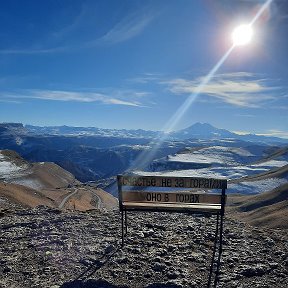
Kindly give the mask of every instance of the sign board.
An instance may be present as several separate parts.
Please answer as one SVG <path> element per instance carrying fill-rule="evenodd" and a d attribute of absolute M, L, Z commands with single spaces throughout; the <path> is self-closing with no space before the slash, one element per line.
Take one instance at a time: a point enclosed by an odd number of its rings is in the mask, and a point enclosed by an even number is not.
<path fill-rule="evenodd" d="M 186 192 L 174 193 L 176 192 L 171 193 L 155 192 L 130 191 L 128 192 L 122 192 L 122 202 L 143 202 L 154 203 L 156 202 L 184 204 L 206 203 L 213 204 L 221 204 L 221 195 L 217 194 L 197 193 L 190 193 Z"/>
<path fill-rule="evenodd" d="M 118 179 L 118 183 L 123 186 L 146 187 L 160 187 L 183 188 L 192 188 L 213 189 L 227 189 L 227 179 L 202 178 L 196 177 L 180 177 L 148 176 L 120 176 Z"/>

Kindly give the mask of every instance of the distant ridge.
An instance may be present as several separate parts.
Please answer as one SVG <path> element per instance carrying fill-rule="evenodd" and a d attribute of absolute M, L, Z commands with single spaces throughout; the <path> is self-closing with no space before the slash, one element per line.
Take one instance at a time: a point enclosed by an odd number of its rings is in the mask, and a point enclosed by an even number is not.
<path fill-rule="evenodd" d="M 173 138 L 182 140 L 199 138 L 200 139 L 235 139 L 245 141 L 261 142 L 268 143 L 288 143 L 288 139 L 281 138 L 277 137 L 264 136 L 252 134 L 239 135 L 239 134 L 231 132 L 225 129 L 220 129 L 215 127 L 208 123 L 202 123 L 198 122 L 184 129 L 177 131 L 173 132 L 170 134 Z"/>
<path fill-rule="evenodd" d="M 119 138 L 119 137 L 126 138 L 151 139 L 163 136 L 164 132 L 162 131 L 155 131 L 139 129 L 111 129 L 92 127 L 78 127 L 62 125 L 63 126 L 42 126 L 24 125 L 21 123 L 0 123 L 0 133 L 4 133 L 12 135 L 29 135 L 33 136 L 37 135 L 72 136 L 102 137 Z M 239 135 L 241 134 L 234 133 L 225 129 L 217 128 L 208 123 L 202 123 L 198 122 L 186 128 L 176 131 L 170 132 L 167 138 L 168 139 L 176 140 L 199 139 L 211 140 L 218 139 L 235 139 L 244 141 L 248 141 L 268 143 L 288 143 L 288 139 L 277 137 L 266 136 L 251 134 Z"/>
<path fill-rule="evenodd" d="M 0 123 L 0 133 L 6 132 L 8 134 L 19 134 L 24 135 L 22 134 L 27 134 L 28 131 L 26 129 L 22 123 L 15 123 L 3 122 L 5 123 Z"/>

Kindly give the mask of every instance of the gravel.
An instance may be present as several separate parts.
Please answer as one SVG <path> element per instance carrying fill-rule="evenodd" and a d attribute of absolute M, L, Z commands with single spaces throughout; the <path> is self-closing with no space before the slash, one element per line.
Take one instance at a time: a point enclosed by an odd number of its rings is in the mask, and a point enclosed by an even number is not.
<path fill-rule="evenodd" d="M 27 287 L 72 288 L 83 287 L 88 288 L 139 287 L 154 288 L 207 287 L 214 244 L 215 217 L 201 217 L 193 215 L 173 213 L 128 213 L 128 233 L 124 247 L 121 247 L 121 221 L 119 212 L 96 210 L 85 212 L 62 211 L 42 206 L 31 209 L 26 209 L 10 205 L 0 211 L 0 223 L 1 227 L 0 246 L 0 287 Z M 218 287 L 288 287 L 288 244 L 286 231 L 262 229 L 249 226 L 237 220 L 225 218 L 223 248 Z"/>

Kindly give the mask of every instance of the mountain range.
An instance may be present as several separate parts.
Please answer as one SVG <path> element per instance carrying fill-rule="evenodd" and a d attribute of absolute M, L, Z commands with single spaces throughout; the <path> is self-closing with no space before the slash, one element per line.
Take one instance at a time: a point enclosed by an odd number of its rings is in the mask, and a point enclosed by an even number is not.
<path fill-rule="evenodd" d="M 135 130 L 119 129 L 108 129 L 93 127 L 56 126 L 42 126 L 24 125 L 20 123 L 0 123 L 0 130 L 4 131 L 7 129 L 17 134 L 28 135 L 36 135 L 81 136 L 94 136 L 116 138 L 135 138 L 142 139 L 140 138 L 151 139 L 157 137 L 163 137 L 164 135 L 168 139 L 178 140 L 197 139 L 225 139 L 229 138 L 247 141 L 270 143 L 288 143 L 288 139 L 285 139 L 277 137 L 256 135 L 257 134 L 237 134 L 224 129 L 217 128 L 208 123 L 200 123 L 198 122 L 184 129 L 168 133 L 168 134 L 161 131 L 155 131 L 139 129 Z"/>
<path fill-rule="evenodd" d="M 183 130 L 172 132 L 168 135 L 158 131 L 102 129 L 91 127 L 73 127 L 65 126 L 43 127 L 27 125 L 25 126 L 20 123 L 2 123 L 0 126 L 0 149 L 10 149 L 16 152 L 29 161 L 36 162 L 53 162 L 72 173 L 79 180 L 83 182 L 107 179 L 111 177 L 124 172 L 131 167 L 132 163 L 142 155 L 157 146 L 146 169 L 151 170 L 151 165 L 155 167 L 157 159 L 161 159 L 182 151 L 195 147 L 216 146 L 243 147 L 256 145 L 261 151 L 274 146 L 281 147 L 288 143 L 288 139 L 275 138 L 253 135 L 239 135 L 226 130 L 216 128 L 209 124 L 205 124 L 197 123 Z"/>

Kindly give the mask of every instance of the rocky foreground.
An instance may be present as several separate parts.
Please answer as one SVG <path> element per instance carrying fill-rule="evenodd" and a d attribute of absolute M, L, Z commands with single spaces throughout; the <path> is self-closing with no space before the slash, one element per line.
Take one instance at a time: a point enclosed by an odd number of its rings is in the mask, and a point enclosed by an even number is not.
<path fill-rule="evenodd" d="M 120 215 L 118 211 L 65 212 L 43 206 L 32 209 L 24 209 L 4 202 L 2 198 L 0 217 L 1 228 L 0 245 L 0 287 L 61 287 L 66 288 L 87 287 L 129 287 L 133 288 L 172 287 L 207 287 L 213 250 L 215 217 L 200 217 L 183 214 L 149 213 L 128 213 L 129 230 L 125 246 L 121 248 L 120 232 L 121 228 Z M 288 237 L 285 230 L 268 230 L 252 227 L 225 217 L 224 238 L 220 279 L 218 287 L 288 287 Z"/>

